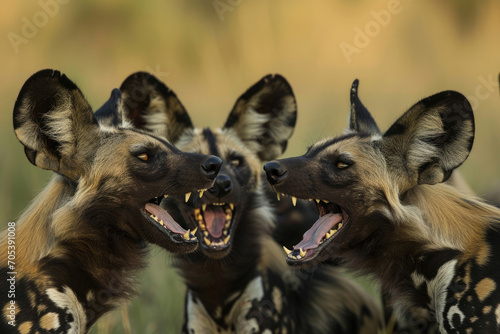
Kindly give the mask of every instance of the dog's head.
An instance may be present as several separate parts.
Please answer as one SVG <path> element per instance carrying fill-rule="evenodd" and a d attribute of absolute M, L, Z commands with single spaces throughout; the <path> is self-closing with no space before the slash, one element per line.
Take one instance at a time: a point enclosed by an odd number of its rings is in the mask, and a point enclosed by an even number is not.
<path fill-rule="evenodd" d="M 349 125 L 345 134 L 315 143 L 303 156 L 269 162 L 264 166 L 268 179 L 275 191 L 297 197 L 316 201 L 320 217 L 311 229 L 306 232 L 302 241 L 288 252 L 287 262 L 294 265 L 313 264 L 318 261 L 339 258 L 347 251 L 354 248 L 366 250 L 372 240 L 403 221 L 401 198 L 411 189 L 420 185 L 431 185 L 446 181 L 452 171 L 464 162 L 471 150 L 474 137 L 474 120 L 471 107 L 465 96 L 453 91 L 445 91 L 422 100 L 413 106 L 394 123 L 383 135 L 371 115 L 358 98 L 358 83 L 356 79 L 351 90 L 351 109 Z"/>
<path fill-rule="evenodd" d="M 68 214 L 68 219 L 61 219 L 65 224 L 57 226 L 59 233 L 70 235 L 74 228 L 82 221 L 104 231 L 114 231 L 118 234 L 136 240 L 144 240 L 155 243 L 169 250 L 179 252 L 190 252 L 197 248 L 197 240 L 178 225 L 168 213 L 157 205 L 160 200 L 169 195 L 173 196 L 211 187 L 222 163 L 219 158 L 198 154 L 183 153 L 165 140 L 142 131 L 130 128 L 123 123 L 120 90 L 114 90 L 109 101 L 94 115 L 90 106 L 77 86 L 62 73 L 51 70 L 43 70 L 30 77 L 23 86 L 16 102 L 13 115 L 15 134 L 24 147 L 26 155 L 31 163 L 41 168 L 53 171 L 65 177 L 72 188 L 70 200 L 58 211 L 58 215 Z"/>
<path fill-rule="evenodd" d="M 259 221 L 259 216 L 269 205 L 265 202 L 261 182 L 262 162 L 274 159 L 283 153 L 294 128 L 296 120 L 296 103 L 291 87 L 281 75 L 267 75 L 238 98 L 223 127 L 215 130 L 207 128 L 202 129 L 194 127 L 186 111 L 174 93 L 163 84 L 148 73 L 140 72 L 132 75 L 126 79 L 121 88 L 124 95 L 124 104 L 127 117 L 136 127 L 153 132 L 170 140 L 181 150 L 192 153 L 216 155 L 222 159 L 223 164 L 213 186 L 205 191 L 186 196 L 179 196 L 169 199 L 168 209 L 177 210 L 173 217 L 183 222 L 184 227 L 196 232 L 201 248 L 206 255 L 215 258 L 221 258 L 227 255 L 230 251 L 241 222 L 253 215 L 251 221 Z M 137 89 L 135 101 L 133 97 L 134 93 L 130 87 L 137 87 L 142 84 L 142 89 Z"/>

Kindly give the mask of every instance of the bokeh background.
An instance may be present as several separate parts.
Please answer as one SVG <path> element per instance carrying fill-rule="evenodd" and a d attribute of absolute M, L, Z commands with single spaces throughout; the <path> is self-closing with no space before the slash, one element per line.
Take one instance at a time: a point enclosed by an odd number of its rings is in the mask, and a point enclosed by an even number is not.
<path fill-rule="evenodd" d="M 463 0 L 445 1 L 379 0 L 332 1 L 264 0 L 117 1 L 40 0 L 4 2 L 0 14 L 0 143 L 0 225 L 13 221 L 49 180 L 51 173 L 30 165 L 12 130 L 12 108 L 21 86 L 30 75 L 43 68 L 59 69 L 78 84 L 94 108 L 98 108 L 130 73 L 140 70 L 150 71 L 176 92 L 197 126 L 222 126 L 236 98 L 252 84 L 268 73 L 280 73 L 290 81 L 298 101 L 298 124 L 285 156 L 302 154 L 307 146 L 321 138 L 338 133 L 346 126 L 350 84 L 354 78 L 360 78 L 360 97 L 384 130 L 404 111 L 421 98 L 448 89 L 460 91 L 469 98 L 475 110 L 476 124 L 476 139 L 472 153 L 461 169 L 473 190 L 483 197 L 500 187 L 500 101 L 498 87 L 500 67 L 500 2 L 491 0 L 473 1 Z M 121 310 L 111 313 L 98 322 L 92 333 L 177 333 L 182 322 L 183 284 L 171 268 L 169 255 L 153 248 L 149 270 L 144 271 L 138 297 Z"/>

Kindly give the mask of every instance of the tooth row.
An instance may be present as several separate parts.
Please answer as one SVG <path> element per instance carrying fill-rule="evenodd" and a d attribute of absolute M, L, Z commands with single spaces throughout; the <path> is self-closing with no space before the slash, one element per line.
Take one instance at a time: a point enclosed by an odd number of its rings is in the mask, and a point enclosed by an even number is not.
<path fill-rule="evenodd" d="M 290 196 L 292 201 L 293 206 L 296 206 L 297 200 L 298 199 L 294 196 Z M 286 196 L 284 193 L 277 193 L 277 197 L 278 201 L 280 201 L 282 196 L 283 197 Z M 325 203 L 329 203 L 329 201 L 325 200 L 314 199 L 317 203 L 320 203 L 322 201 Z M 310 201 L 313 201 L 313 199 L 307 199 Z"/>
<path fill-rule="evenodd" d="M 307 252 L 301 248 L 299 250 L 299 255 L 295 256 L 293 255 L 291 250 L 287 249 L 284 245 L 283 248 L 288 257 L 299 260 L 305 257 L 305 256 Z"/>
<path fill-rule="evenodd" d="M 204 236 L 204 241 L 207 246 L 220 246 L 227 245 L 230 239 L 230 235 L 227 235 L 226 238 L 225 237 L 223 241 L 212 242 L 207 236 L 208 236 L 208 232 L 207 235 Z"/>
<path fill-rule="evenodd" d="M 321 240 L 320 244 L 334 235 L 343 225 L 342 223 L 339 223 L 336 229 L 331 229 L 326 233 L 325 237 Z"/>
<path fill-rule="evenodd" d="M 204 241 L 209 247 L 210 245 L 217 246 L 223 245 L 222 242 L 212 242 L 208 237 L 209 233 L 204 222 L 203 217 L 199 208 L 195 208 L 193 211 L 194 216 L 200 228 L 203 232 L 204 236 Z M 232 211 L 234 208 L 234 204 L 230 203 L 229 205 L 230 207 L 225 209 L 226 216 L 226 220 L 225 227 L 223 231 L 224 236 L 226 236 L 224 240 L 224 246 L 229 242 L 230 238 L 228 231 L 231 224 L 232 215 Z M 202 208 L 203 213 L 205 210 L 207 205 L 203 203 Z M 215 205 L 225 205 L 225 203 L 218 203 Z"/>
<path fill-rule="evenodd" d="M 197 190 L 199 193 L 199 198 L 203 198 L 202 197 L 204 193 L 207 189 L 201 189 Z M 191 192 L 189 192 L 185 194 L 185 202 L 188 202 L 189 198 L 190 200 Z"/>
<path fill-rule="evenodd" d="M 219 241 L 215 242 L 210 241 L 207 237 L 204 237 L 204 239 L 205 243 L 209 246 L 220 246 L 227 245 L 230 239 L 230 238 L 229 234 L 223 241 Z"/>
<path fill-rule="evenodd" d="M 166 228 L 167 228 L 164 224 L 164 222 L 160 219 L 159 221 L 158 217 L 157 217 L 154 215 L 150 214 L 150 217 L 160 224 Z"/>

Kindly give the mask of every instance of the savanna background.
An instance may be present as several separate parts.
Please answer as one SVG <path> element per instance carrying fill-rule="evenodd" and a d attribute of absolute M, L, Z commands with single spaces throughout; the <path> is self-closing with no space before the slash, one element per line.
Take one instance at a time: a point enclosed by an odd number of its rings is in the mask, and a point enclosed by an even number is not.
<path fill-rule="evenodd" d="M 460 91 L 470 99 L 476 118 L 476 138 L 471 156 L 460 169 L 474 191 L 483 197 L 500 188 L 500 95 L 498 89 L 498 75 L 500 71 L 500 2 L 491 0 L 475 1 L 462 0 L 450 1 L 381 0 L 331 1 L 265 0 L 113 1 L 40 0 L 4 2 L 0 14 L 0 107 L 0 225 L 13 221 L 49 180 L 51 173 L 32 166 L 27 160 L 12 130 L 12 109 L 21 86 L 30 75 L 43 68 L 59 69 L 77 83 L 93 107 L 97 109 L 130 73 L 140 70 L 150 71 L 176 92 L 197 126 L 219 126 L 223 124 L 236 98 L 252 84 L 268 73 L 281 73 L 291 82 L 298 102 L 298 123 L 285 156 L 302 154 L 305 148 L 320 138 L 338 133 L 345 127 L 349 101 L 348 91 L 354 78 L 360 78 L 360 97 L 384 130 L 404 111 L 421 98 L 448 89 Z M 183 285 L 172 268 L 168 254 L 153 248 L 149 269 L 143 272 L 138 297 L 124 307 L 102 318 L 93 329 L 93 333 L 177 333 L 182 322 Z"/>

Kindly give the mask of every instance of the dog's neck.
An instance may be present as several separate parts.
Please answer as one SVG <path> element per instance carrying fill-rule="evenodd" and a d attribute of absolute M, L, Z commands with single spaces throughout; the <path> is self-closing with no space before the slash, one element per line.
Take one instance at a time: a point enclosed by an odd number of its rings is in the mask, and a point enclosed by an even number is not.
<path fill-rule="evenodd" d="M 82 331 L 89 328 L 97 319 L 124 298 L 128 298 L 133 292 L 133 277 L 136 272 L 144 267 L 147 250 L 145 243 L 131 238 L 113 228 L 113 221 L 104 221 L 109 215 L 103 215 L 102 221 L 92 221 L 87 218 L 85 212 L 71 208 L 73 197 L 76 191 L 75 185 L 59 175 L 55 175 L 49 184 L 23 215 L 16 226 L 16 261 L 17 281 L 36 296 L 35 300 L 44 304 L 48 303 L 57 309 L 67 307 L 73 318 L 80 321 L 79 327 Z M 19 299 L 20 319 L 32 319 L 36 314 L 36 308 L 41 305 L 21 305 L 23 299 Z M 2 266 L 7 264 L 6 258 L 1 258 Z M 2 237 L 2 244 L 6 243 L 6 236 Z M 30 316 L 21 313 L 32 311 Z"/>
<path fill-rule="evenodd" d="M 463 195 L 448 185 L 441 184 L 432 186 L 418 186 L 407 192 L 394 212 L 398 212 L 398 217 L 392 220 L 386 217 L 377 217 L 377 222 L 371 217 L 358 223 L 370 224 L 377 223 L 379 227 L 373 234 L 362 243 L 345 254 L 346 265 L 352 269 L 374 275 L 381 284 L 383 293 L 392 296 L 388 302 L 400 305 L 402 300 L 410 307 L 414 306 L 424 308 L 435 304 L 431 293 L 427 299 L 428 291 L 419 290 L 417 282 L 424 279 L 429 282 L 443 275 L 444 267 L 453 263 L 460 263 L 472 257 L 479 259 L 483 254 L 484 239 L 488 229 L 500 215 L 500 210 L 486 204 L 468 195 Z"/>

